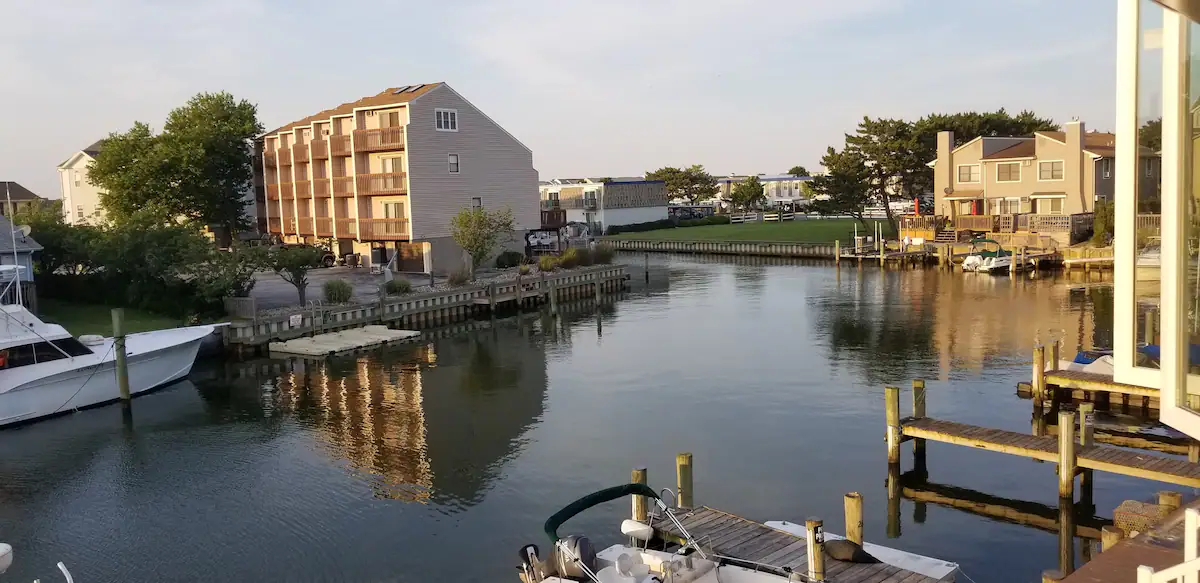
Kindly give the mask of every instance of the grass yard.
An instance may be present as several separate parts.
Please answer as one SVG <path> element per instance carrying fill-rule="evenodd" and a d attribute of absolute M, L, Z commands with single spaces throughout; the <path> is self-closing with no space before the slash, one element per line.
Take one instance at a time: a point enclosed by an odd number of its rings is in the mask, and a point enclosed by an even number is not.
<path fill-rule="evenodd" d="M 813 219 L 781 222 L 731 224 L 673 228 L 642 232 L 621 233 L 612 237 L 618 239 L 706 241 L 780 241 L 825 243 L 840 239 L 846 243 L 852 239 L 856 221 L 852 219 Z M 868 220 L 867 233 L 863 233 L 862 225 L 858 225 L 860 234 L 872 234 L 876 220 Z M 886 220 L 878 220 L 884 227 L 886 237 L 895 237 Z"/>
<path fill-rule="evenodd" d="M 112 336 L 111 307 L 92 304 L 82 304 L 44 298 L 39 298 L 38 307 L 41 313 L 39 317 L 48 322 L 52 322 L 63 326 L 72 334 L 76 336 L 92 334 Z M 181 326 L 181 322 L 177 319 L 134 309 L 126 308 L 124 315 L 126 333 L 144 332 Z"/>

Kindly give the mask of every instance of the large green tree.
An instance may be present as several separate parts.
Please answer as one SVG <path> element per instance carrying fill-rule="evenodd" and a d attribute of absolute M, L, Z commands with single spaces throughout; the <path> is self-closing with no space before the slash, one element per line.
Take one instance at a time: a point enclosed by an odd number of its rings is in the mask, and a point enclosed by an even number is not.
<path fill-rule="evenodd" d="M 796 177 L 806 177 L 810 175 L 806 168 L 798 165 L 791 168 L 788 172 L 789 175 Z"/>
<path fill-rule="evenodd" d="M 706 171 L 702 165 L 693 165 L 686 168 L 664 167 L 654 171 L 646 173 L 646 180 L 662 180 L 666 182 L 666 188 L 669 199 L 683 199 L 693 204 L 707 200 L 715 196 L 717 192 L 717 180 Z"/>
<path fill-rule="evenodd" d="M 812 202 L 812 208 L 823 215 L 850 216 L 862 223 L 865 231 L 864 209 L 870 201 L 872 194 L 871 180 L 872 170 L 867 166 L 867 161 L 861 152 L 849 148 L 839 151 L 830 146 L 820 162 L 825 167 L 826 173 L 816 177 L 811 181 L 811 189 L 818 198 Z"/>
<path fill-rule="evenodd" d="M 757 176 L 750 176 L 736 185 L 733 189 L 730 195 L 730 203 L 732 207 L 745 209 L 758 208 L 765 205 L 766 201 L 766 197 L 762 183 Z"/>
<path fill-rule="evenodd" d="M 1162 136 L 1161 136 L 1162 122 L 1161 117 L 1147 122 L 1139 128 L 1138 137 L 1140 146 L 1148 148 L 1156 152 L 1162 149 Z"/>
<path fill-rule="evenodd" d="M 481 207 L 461 209 L 450 221 L 450 231 L 453 239 L 472 259 L 471 276 L 473 280 L 475 270 L 487 260 L 505 240 L 511 238 L 515 229 L 513 212 L 507 207 L 495 210 L 489 210 Z"/>
<path fill-rule="evenodd" d="M 251 187 L 252 139 L 263 131 L 254 105 L 244 100 L 237 100 L 229 93 L 200 93 L 169 113 L 161 133 L 155 134 L 147 123 L 137 122 L 128 131 L 110 135 L 89 171 L 89 182 L 102 189 L 101 202 L 108 217 L 117 223 L 129 222 L 138 217 L 149 217 L 161 223 L 197 222 L 234 231 L 246 225 L 245 195 Z"/>

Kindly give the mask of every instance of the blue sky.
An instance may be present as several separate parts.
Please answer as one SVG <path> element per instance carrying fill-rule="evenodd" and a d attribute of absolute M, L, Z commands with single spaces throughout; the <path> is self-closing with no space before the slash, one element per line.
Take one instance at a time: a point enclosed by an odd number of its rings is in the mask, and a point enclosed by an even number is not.
<path fill-rule="evenodd" d="M 704 164 L 712 173 L 779 173 L 798 163 L 815 169 L 826 146 L 839 143 L 863 115 L 913 117 L 936 111 L 1030 109 L 1061 122 L 1078 116 L 1093 130 L 1113 127 L 1115 0 L 595 0 L 444 0 L 440 2 L 272 0 L 0 0 L 0 79 L 4 79 L 0 111 L 0 180 L 15 180 L 48 197 L 59 197 L 55 165 L 95 140 L 141 119 L 159 128 L 167 112 L 197 92 L 225 90 L 256 103 L 263 125 L 270 127 L 394 86 L 446 81 L 532 148 L 541 177 L 631 175 L 665 165 Z"/>

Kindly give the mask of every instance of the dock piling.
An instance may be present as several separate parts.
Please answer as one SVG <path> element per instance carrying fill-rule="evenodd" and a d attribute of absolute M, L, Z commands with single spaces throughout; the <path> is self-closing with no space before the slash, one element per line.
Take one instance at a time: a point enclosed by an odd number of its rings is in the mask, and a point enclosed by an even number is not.
<path fill-rule="evenodd" d="M 834 251 L 835 265 L 840 264 L 841 253 L 840 244 L 840 240 L 834 240 Z"/>
<path fill-rule="evenodd" d="M 1172 511 L 1177 509 L 1181 506 L 1182 500 L 1182 496 L 1180 492 L 1164 490 L 1157 493 L 1158 504 Z"/>
<path fill-rule="evenodd" d="M 114 342 L 115 362 L 115 372 L 121 401 L 129 402 L 131 398 L 128 371 L 126 344 L 124 328 L 124 309 L 115 307 L 111 312 Z"/>
<path fill-rule="evenodd" d="M 889 464 L 898 464 L 900 460 L 900 454 L 901 432 L 899 406 L 899 387 L 887 386 L 885 390 L 886 425 L 887 452 Z"/>
<path fill-rule="evenodd" d="M 1033 348 L 1033 357 L 1031 387 L 1035 406 L 1039 408 L 1044 406 L 1046 388 L 1045 375 L 1045 348 L 1040 343 Z"/>
<path fill-rule="evenodd" d="M 632 519 L 644 523 L 648 520 L 648 507 L 647 500 L 644 496 L 634 495 L 632 502 Z M 631 473 L 631 483 L 647 485 L 648 483 L 647 467 L 635 467 Z"/>
<path fill-rule="evenodd" d="M 887 505 L 888 509 L 887 526 L 887 536 L 890 540 L 901 536 L 901 524 L 900 517 L 902 490 L 900 479 L 901 474 L 899 463 L 895 463 L 888 466 L 888 476 L 886 484 L 887 490 Z"/>
<path fill-rule="evenodd" d="M 1101 552 L 1105 552 L 1117 544 L 1124 538 L 1125 534 L 1124 530 L 1114 525 L 1104 525 L 1101 530 Z"/>
<path fill-rule="evenodd" d="M 921 419 L 926 417 L 926 392 L 925 381 L 922 379 L 914 379 L 912 382 L 912 417 L 916 419 Z M 919 469 L 925 467 L 925 453 L 926 443 L 924 439 L 914 439 L 913 451 L 915 464 Z"/>
<path fill-rule="evenodd" d="M 1046 570 L 1042 572 L 1042 583 L 1061 583 L 1065 577 L 1061 571 L 1055 570 Z"/>
<path fill-rule="evenodd" d="M 649 284 L 650 280 L 649 267 L 649 254 L 648 252 L 644 254 L 644 275 L 645 283 Z"/>
<path fill-rule="evenodd" d="M 1051 344 L 1049 354 L 1047 358 L 1046 370 L 1058 370 L 1060 367 L 1060 352 L 1061 340 L 1056 339 Z"/>
<path fill-rule="evenodd" d="M 1074 478 L 1077 465 L 1075 441 L 1075 413 L 1070 411 L 1060 411 L 1058 428 L 1059 446 L 1059 498 L 1069 498 L 1074 499 Z"/>
<path fill-rule="evenodd" d="M 693 454 L 685 452 L 677 454 L 676 462 L 677 468 L 677 506 L 684 508 L 693 508 L 694 497 L 693 480 Z"/>
<path fill-rule="evenodd" d="M 861 494 L 857 492 L 852 492 L 844 495 L 845 523 L 845 535 L 846 539 L 857 544 L 862 545 L 863 541 L 863 521 L 862 512 L 863 502 Z"/>
<path fill-rule="evenodd" d="M 808 577 L 808 581 L 821 582 L 825 580 L 823 541 L 823 521 L 818 518 L 808 518 L 806 522 L 806 529 Z"/>

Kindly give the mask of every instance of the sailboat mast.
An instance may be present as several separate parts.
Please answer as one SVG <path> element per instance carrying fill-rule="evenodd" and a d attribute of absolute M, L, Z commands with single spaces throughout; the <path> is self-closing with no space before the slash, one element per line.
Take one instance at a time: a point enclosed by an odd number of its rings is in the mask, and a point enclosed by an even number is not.
<path fill-rule="evenodd" d="M 22 305 L 20 271 L 20 265 L 15 236 L 16 231 L 15 226 L 11 221 L 11 216 L 14 210 L 12 204 L 10 187 L 11 181 L 5 181 L 6 203 L 6 210 L 10 216 L 10 233 L 13 255 L 15 280 L 15 287 L 16 301 L 17 305 Z"/>

